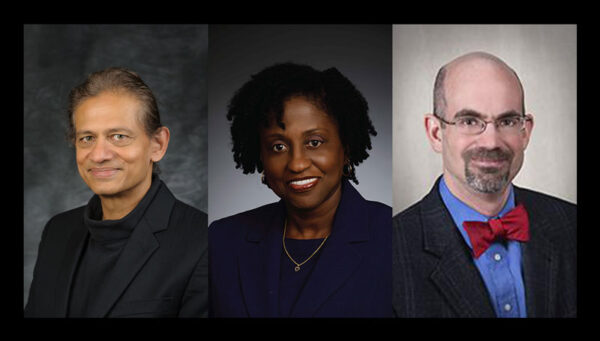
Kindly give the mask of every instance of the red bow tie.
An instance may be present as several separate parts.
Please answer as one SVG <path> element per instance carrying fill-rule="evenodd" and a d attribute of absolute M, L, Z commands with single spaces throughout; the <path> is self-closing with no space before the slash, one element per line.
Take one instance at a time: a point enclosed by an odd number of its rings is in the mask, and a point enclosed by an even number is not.
<path fill-rule="evenodd" d="M 492 219 L 487 222 L 471 221 L 464 221 L 463 225 L 470 239 L 472 245 L 474 257 L 477 258 L 498 238 L 503 238 L 509 240 L 515 240 L 525 242 L 529 240 L 529 221 L 527 212 L 522 204 L 520 204 L 507 213 L 502 218 L 496 219 Z"/>

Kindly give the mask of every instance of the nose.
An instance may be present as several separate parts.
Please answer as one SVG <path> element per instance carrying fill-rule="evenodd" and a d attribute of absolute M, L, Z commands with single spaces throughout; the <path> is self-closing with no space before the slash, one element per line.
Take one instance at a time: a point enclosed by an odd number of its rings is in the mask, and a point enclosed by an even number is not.
<path fill-rule="evenodd" d="M 486 127 L 484 131 L 478 135 L 478 144 L 483 147 L 492 148 L 497 147 L 500 143 L 501 138 L 501 134 L 496 126 L 493 122 L 488 122 Z"/>
<path fill-rule="evenodd" d="M 101 163 L 105 161 L 110 160 L 113 156 L 113 152 L 111 146 L 109 142 L 102 138 L 98 138 L 92 147 L 88 156 L 90 160 L 96 163 Z"/>
<path fill-rule="evenodd" d="M 309 168 L 312 162 L 307 156 L 303 148 L 294 148 L 290 154 L 290 158 L 288 162 L 288 169 L 295 173 L 300 173 Z"/>

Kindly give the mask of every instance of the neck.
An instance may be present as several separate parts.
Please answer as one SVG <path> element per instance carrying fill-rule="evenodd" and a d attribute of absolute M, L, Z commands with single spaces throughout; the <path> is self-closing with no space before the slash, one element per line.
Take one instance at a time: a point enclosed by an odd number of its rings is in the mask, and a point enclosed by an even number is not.
<path fill-rule="evenodd" d="M 152 182 L 151 177 L 149 177 L 137 186 L 130 190 L 125 192 L 119 193 L 115 195 L 99 195 L 101 203 L 103 216 L 102 215 L 102 220 L 117 220 L 121 219 L 135 209 L 144 196 L 148 191 Z"/>
<path fill-rule="evenodd" d="M 460 200 L 478 212 L 489 217 L 498 215 L 506 203 L 510 193 L 508 185 L 500 191 L 495 193 L 481 193 L 469 188 L 457 181 L 450 175 L 448 173 L 444 173 L 444 180 L 451 193 Z"/>
<path fill-rule="evenodd" d="M 341 183 L 338 189 L 324 202 L 316 208 L 309 210 L 300 210 L 287 205 L 287 222 L 286 237 L 294 239 L 315 239 L 328 237 L 331 232 L 336 211 L 341 198 Z"/>

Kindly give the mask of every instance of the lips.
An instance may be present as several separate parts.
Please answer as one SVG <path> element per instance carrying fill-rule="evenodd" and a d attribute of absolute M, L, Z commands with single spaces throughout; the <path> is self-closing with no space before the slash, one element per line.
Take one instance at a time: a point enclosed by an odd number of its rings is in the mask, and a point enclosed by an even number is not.
<path fill-rule="evenodd" d="M 317 177 L 305 177 L 307 178 L 295 179 L 288 182 L 288 186 L 295 192 L 304 192 L 308 191 L 318 184 L 319 178 Z"/>
<path fill-rule="evenodd" d="M 503 159 L 475 159 L 475 158 L 471 160 L 472 162 L 478 165 L 490 167 L 495 167 L 500 166 L 505 163 L 506 163 L 507 160 Z"/>
<path fill-rule="evenodd" d="M 89 169 L 89 171 L 92 175 L 93 176 L 97 178 L 109 178 L 115 175 L 119 170 L 118 168 L 113 168 L 106 167 L 102 168 L 93 168 Z"/>

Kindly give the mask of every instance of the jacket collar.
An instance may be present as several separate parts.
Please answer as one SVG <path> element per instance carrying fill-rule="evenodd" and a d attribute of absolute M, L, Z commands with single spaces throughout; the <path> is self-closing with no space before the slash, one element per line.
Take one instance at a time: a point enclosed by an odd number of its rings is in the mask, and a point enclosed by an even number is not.
<path fill-rule="evenodd" d="M 347 180 L 342 180 L 342 196 L 335 215 L 331 234 L 319 252 L 321 253 L 311 275 L 302 291 L 292 312 L 292 316 L 303 317 L 313 316 L 330 295 L 343 285 L 347 279 L 359 265 L 363 257 L 356 244 L 369 241 L 368 216 L 365 208 L 366 202 Z M 249 227 L 246 242 L 241 250 L 239 260 L 243 292 L 250 317 L 278 317 L 279 273 L 282 249 L 283 226 L 285 219 L 285 204 L 281 199 L 260 223 Z"/>
<path fill-rule="evenodd" d="M 445 298 L 456 313 L 462 317 L 494 317 L 495 314 L 488 297 L 488 293 L 476 267 L 473 262 L 467 245 L 454 224 L 452 217 L 443 203 L 438 188 L 441 176 L 436 182 L 433 188 L 422 201 L 421 208 L 421 218 L 423 229 L 423 249 L 438 258 L 430 275 L 431 280 Z"/>
<path fill-rule="evenodd" d="M 490 317 L 495 315 L 489 300 L 485 286 L 471 258 L 464 240 L 458 233 L 451 216 L 441 200 L 438 188 L 441 176 L 428 195 L 423 199 L 421 217 L 423 225 L 424 250 L 433 254 L 439 258 L 437 265 L 431 275 L 431 279 L 459 315 L 466 317 Z M 550 297 L 554 296 L 550 284 L 556 277 L 558 267 L 552 265 L 558 263 L 558 254 L 549 236 L 560 234 L 543 214 L 543 208 L 522 189 L 514 185 L 516 205 L 522 203 L 527 210 L 530 222 L 530 240 L 522 245 L 522 259 L 527 311 L 528 317 L 549 316 L 551 304 Z"/>
<path fill-rule="evenodd" d="M 526 191 L 515 186 L 515 197 L 517 202 L 523 204 L 527 210 L 529 218 L 530 228 L 530 240 L 526 243 L 522 243 L 523 267 L 523 277 L 526 295 L 526 304 L 528 317 L 544 317 L 553 315 L 551 309 L 554 303 L 550 299 L 556 297 L 555 286 L 549 285 L 557 279 L 559 266 L 557 266 L 559 259 L 558 249 L 552 241 L 553 237 L 560 238 L 560 226 L 551 223 L 544 214 L 544 208 L 540 206 L 539 202 L 527 195 Z"/>
<path fill-rule="evenodd" d="M 153 233 L 165 230 L 168 226 L 170 214 L 175 203 L 175 199 L 171 192 L 161 180 L 157 179 L 160 183 L 156 196 L 149 205 L 144 216 L 140 220 L 125 245 L 112 274 L 104 290 L 100 292 L 98 300 L 100 304 L 91 313 L 92 317 L 106 317 L 114 305 L 138 272 L 153 253 L 160 246 Z M 83 254 L 84 247 L 89 237 L 89 231 L 85 228 L 82 216 L 81 228 L 74 229 L 69 237 L 63 258 L 62 267 L 58 270 L 57 297 L 58 307 L 62 316 L 66 316 L 70 294 L 76 268 Z"/>

